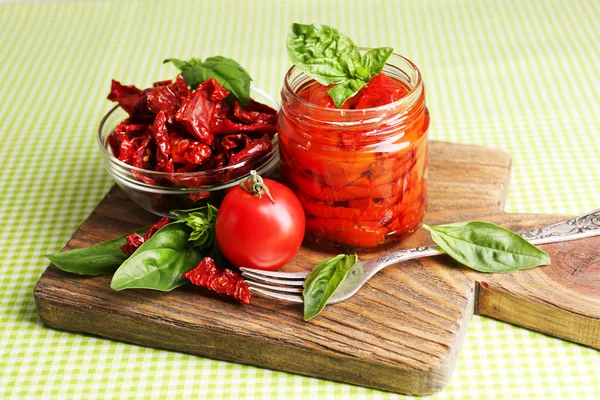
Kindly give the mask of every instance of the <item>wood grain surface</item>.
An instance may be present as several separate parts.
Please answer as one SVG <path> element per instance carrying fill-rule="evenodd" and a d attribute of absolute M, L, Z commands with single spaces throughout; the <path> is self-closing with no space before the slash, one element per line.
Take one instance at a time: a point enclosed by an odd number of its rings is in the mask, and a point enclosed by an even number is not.
<path fill-rule="evenodd" d="M 307 323 L 302 321 L 302 306 L 254 296 L 250 306 L 243 306 L 202 289 L 186 287 L 167 293 L 144 290 L 111 291 L 110 276 L 86 277 L 67 274 L 50 265 L 35 286 L 35 296 L 40 317 L 47 325 L 59 329 L 89 333 L 122 341 L 254 365 L 407 394 L 424 395 L 440 391 L 450 379 L 471 315 L 478 313 L 600 349 L 600 237 L 577 241 L 543 246 L 552 256 L 552 265 L 509 274 L 481 274 L 461 267 L 445 256 L 441 256 L 397 264 L 379 273 L 356 295 L 348 301 L 327 307 L 320 316 Z M 513 229 L 526 229 L 555 222 L 565 218 L 546 215 L 505 214 L 503 210 L 510 174 L 510 157 L 501 151 L 473 146 L 431 142 L 429 178 L 429 201 L 426 222 L 432 224 L 478 219 L 499 223 Z M 79 248 L 107 240 L 159 219 L 134 205 L 118 188 L 113 188 L 74 235 L 65 249 Z M 309 270 L 318 260 L 331 255 L 303 248 L 284 270 Z M 432 243 L 424 231 L 418 231 L 396 246 L 402 248 Z M 366 258 L 379 255 L 373 253 L 360 256 Z"/>

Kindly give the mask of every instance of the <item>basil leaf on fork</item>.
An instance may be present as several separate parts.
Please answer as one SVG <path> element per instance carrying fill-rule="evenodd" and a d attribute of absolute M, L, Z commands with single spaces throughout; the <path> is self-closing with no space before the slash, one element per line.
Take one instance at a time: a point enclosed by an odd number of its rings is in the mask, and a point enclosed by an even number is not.
<path fill-rule="evenodd" d="M 429 231 L 433 240 L 439 245 L 441 249 L 461 264 L 478 271 L 489 273 L 495 273 L 510 272 L 550 264 L 550 257 L 547 253 L 533 245 L 516 233 L 491 223 L 475 221 L 435 226 L 423 225 L 423 228 Z"/>
<path fill-rule="evenodd" d="M 351 269 L 355 266 L 358 261 L 358 255 L 349 255 L 341 254 L 334 257 L 323 260 L 316 265 L 308 275 L 304 283 L 304 289 L 302 293 L 304 301 L 304 320 L 307 321 L 318 315 L 323 309 L 330 298 Z"/>

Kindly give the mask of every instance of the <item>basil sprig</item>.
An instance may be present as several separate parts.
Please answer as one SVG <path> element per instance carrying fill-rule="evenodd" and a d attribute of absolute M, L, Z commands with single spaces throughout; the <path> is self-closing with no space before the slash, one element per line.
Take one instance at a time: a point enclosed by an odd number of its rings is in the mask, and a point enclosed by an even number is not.
<path fill-rule="evenodd" d="M 188 61 L 184 61 L 174 58 L 164 60 L 163 63 L 171 62 L 174 66 L 180 70 L 182 76 L 189 87 L 194 91 L 204 81 L 214 78 L 226 89 L 230 92 L 230 97 L 238 101 L 242 105 L 248 105 L 250 98 L 250 83 L 252 79 L 246 70 L 238 63 L 234 60 L 221 56 L 208 57 L 204 62 L 201 59 L 193 58 Z"/>
<path fill-rule="evenodd" d="M 217 208 L 211 205 L 207 205 L 202 207 L 190 210 L 178 210 L 170 212 L 179 220 L 170 223 L 157 231 L 154 235 L 139 247 L 119 268 L 115 273 L 111 282 L 111 288 L 118 290 L 137 288 L 141 288 L 165 291 L 170 291 L 188 282 L 180 276 L 186 272 L 198 265 L 202 258 L 209 253 L 215 242 L 215 227 Z"/>
<path fill-rule="evenodd" d="M 182 221 L 177 221 L 168 224 L 160 229 L 137 249 L 117 270 L 113 276 L 110 287 L 115 290 L 138 288 L 151 289 L 163 291 L 169 291 L 182 285 L 187 282 L 180 276 L 193 268 L 199 263 L 203 256 L 199 250 L 193 247 L 189 240 L 192 230 Z"/>
<path fill-rule="evenodd" d="M 353 96 L 375 76 L 382 71 L 386 61 L 394 50 L 389 47 L 382 47 L 373 49 L 362 55 L 352 40 L 335 29 L 325 25 L 312 24 L 308 25 L 293 23 L 289 31 L 286 44 L 289 57 L 296 67 L 323 85 L 337 84 L 328 91 L 337 108 L 341 107 L 347 99 Z"/>
<path fill-rule="evenodd" d="M 218 255 L 215 239 L 215 223 L 218 210 L 214 206 L 209 205 L 191 210 L 179 210 L 170 212 L 179 219 L 164 226 L 156 232 L 129 257 L 120 249 L 126 242 L 127 234 L 108 242 L 80 249 L 52 254 L 47 256 L 57 267 L 65 271 L 85 275 L 101 275 L 115 272 L 111 282 L 111 287 L 116 290 L 140 288 L 169 291 L 187 282 L 180 276 L 196 266 L 205 255 L 212 254 Z M 149 228 L 143 228 L 135 232 L 142 234 Z"/>
<path fill-rule="evenodd" d="M 433 240 L 439 245 L 441 249 L 461 264 L 478 271 L 492 273 L 510 272 L 550 264 L 551 260 L 548 254 L 535 246 L 516 233 L 491 223 L 476 221 L 434 226 L 423 225 L 423 228 L 430 232 Z"/>
<path fill-rule="evenodd" d="M 326 259 L 318 263 L 308 275 L 304 283 L 304 289 L 302 293 L 304 301 L 304 320 L 307 321 L 318 315 L 324 308 L 328 300 L 335 291 L 351 269 L 355 266 L 358 261 L 357 255 L 347 255 L 341 254 L 334 257 Z"/>

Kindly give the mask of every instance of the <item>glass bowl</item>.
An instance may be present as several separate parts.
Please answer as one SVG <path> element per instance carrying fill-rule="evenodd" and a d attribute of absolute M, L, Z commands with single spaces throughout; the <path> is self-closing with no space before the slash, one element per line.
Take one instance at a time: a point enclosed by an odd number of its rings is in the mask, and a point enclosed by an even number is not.
<path fill-rule="evenodd" d="M 197 208 L 209 203 L 218 207 L 229 188 L 236 186 L 254 170 L 263 177 L 273 177 L 278 170 L 279 158 L 279 142 L 277 133 L 272 139 L 273 147 L 270 152 L 262 156 L 244 161 L 237 164 L 220 168 L 197 172 L 176 172 L 172 173 L 149 170 L 134 167 L 119 160 L 113 155 L 107 142 L 108 137 L 119 123 L 129 116 L 120 106 L 115 106 L 105 115 L 100 124 L 97 139 L 106 169 L 123 191 L 136 203 L 145 209 L 159 216 L 173 217 L 168 213 L 172 210 Z M 255 100 L 278 110 L 279 106 L 272 97 L 260 90 L 251 88 L 251 97 Z M 171 182 L 181 182 L 180 186 L 176 185 Z"/>

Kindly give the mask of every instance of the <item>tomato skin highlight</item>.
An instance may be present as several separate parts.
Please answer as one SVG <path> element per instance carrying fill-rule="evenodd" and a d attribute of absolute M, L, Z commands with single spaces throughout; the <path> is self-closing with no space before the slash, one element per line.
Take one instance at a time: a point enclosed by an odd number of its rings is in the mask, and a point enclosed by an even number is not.
<path fill-rule="evenodd" d="M 225 257 L 234 265 L 238 267 L 252 268 L 266 270 L 276 270 L 288 263 L 298 251 L 303 241 L 305 229 L 305 216 L 301 203 L 293 192 L 281 183 L 268 179 L 263 180 L 275 202 L 274 204 L 265 193 L 260 197 L 254 195 L 238 186 L 233 188 L 228 192 L 220 206 L 216 221 L 216 237 L 219 248 Z"/>

